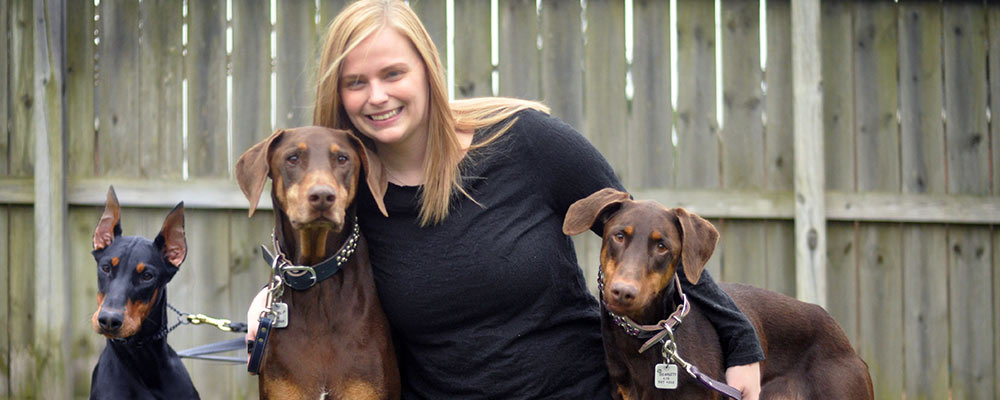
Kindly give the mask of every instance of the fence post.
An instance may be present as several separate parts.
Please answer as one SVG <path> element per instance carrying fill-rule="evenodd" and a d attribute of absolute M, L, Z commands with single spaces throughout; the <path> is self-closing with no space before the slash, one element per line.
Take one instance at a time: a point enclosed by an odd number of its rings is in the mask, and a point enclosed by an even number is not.
<path fill-rule="evenodd" d="M 826 228 L 824 190 L 823 117 L 822 98 L 820 0 L 793 0 L 791 5 L 793 85 L 794 100 L 795 210 L 796 276 L 796 298 L 826 307 Z"/>

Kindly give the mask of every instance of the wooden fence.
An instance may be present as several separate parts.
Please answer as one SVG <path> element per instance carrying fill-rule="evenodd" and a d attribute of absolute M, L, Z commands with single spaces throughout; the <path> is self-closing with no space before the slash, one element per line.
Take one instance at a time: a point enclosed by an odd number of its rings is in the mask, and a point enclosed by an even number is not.
<path fill-rule="evenodd" d="M 1000 214 L 1000 124 L 991 121 L 1000 93 L 1000 6 L 984 2 L 768 0 L 763 8 L 757 0 L 692 0 L 497 0 L 498 62 L 491 59 L 491 2 L 479 0 L 410 0 L 446 58 L 452 57 L 455 97 L 502 95 L 543 100 L 563 119 L 580 130 L 605 154 L 635 196 L 683 206 L 710 218 L 721 229 L 722 241 L 708 268 L 717 279 L 751 283 L 822 304 L 838 319 L 871 369 L 878 399 L 1000 399 Z M 114 184 L 123 205 L 123 229 L 129 235 L 154 236 L 169 208 L 185 200 L 189 256 L 170 286 L 169 300 L 181 310 L 243 320 L 246 305 L 267 276 L 255 245 L 268 240 L 272 221 L 267 210 L 247 219 L 245 202 L 230 175 L 237 155 L 276 128 L 311 123 L 313 70 L 321 33 L 345 1 L 317 1 L 193 0 L 104 0 L 100 1 L 16 0 L 0 3 L 0 117 L 7 129 L 0 139 L 0 319 L 0 398 L 86 398 L 92 368 L 105 342 L 89 325 L 95 307 L 96 279 L 89 244 L 108 186 Z M 243 398 L 256 396 L 256 381 L 241 367 L 190 360 L 186 364 L 204 398 Z M 209 328 L 182 325 L 169 338 L 177 349 L 233 337 Z M 598 251 L 596 237 L 578 241 L 582 266 L 593 285 Z"/>

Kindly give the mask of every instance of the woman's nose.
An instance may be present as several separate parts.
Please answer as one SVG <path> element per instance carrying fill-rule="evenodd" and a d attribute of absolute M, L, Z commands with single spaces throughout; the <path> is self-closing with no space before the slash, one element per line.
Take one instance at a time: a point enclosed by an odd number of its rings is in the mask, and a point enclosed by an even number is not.
<path fill-rule="evenodd" d="M 370 83 L 370 87 L 369 102 L 375 104 L 379 104 L 384 102 L 388 100 L 388 96 L 381 82 L 374 81 Z"/>

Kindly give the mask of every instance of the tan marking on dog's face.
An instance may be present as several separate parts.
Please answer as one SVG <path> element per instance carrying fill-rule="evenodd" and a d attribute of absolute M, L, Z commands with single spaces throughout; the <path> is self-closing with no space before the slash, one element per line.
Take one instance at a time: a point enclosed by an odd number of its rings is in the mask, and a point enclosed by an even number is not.
<path fill-rule="evenodd" d="M 102 331 L 99 324 L 98 318 L 104 302 L 105 294 L 101 292 L 98 292 L 96 298 L 97 296 L 97 309 L 92 317 L 92 325 L 97 332 L 101 333 Z"/>
<path fill-rule="evenodd" d="M 301 151 L 305 151 L 308 149 L 308 145 L 304 142 L 301 142 L 297 143 L 297 148 Z"/>
<path fill-rule="evenodd" d="M 340 146 L 337 144 L 335 143 L 330 145 L 330 152 L 331 154 L 335 154 L 339 152 L 340 150 Z"/>
<path fill-rule="evenodd" d="M 140 274 L 145 270 L 146 266 L 144 263 L 140 262 L 136 265 L 135 271 Z"/>
<path fill-rule="evenodd" d="M 117 267 L 120 262 L 120 259 L 117 257 L 112 257 L 111 261 L 111 265 L 114 267 Z"/>
<path fill-rule="evenodd" d="M 141 327 L 142 322 L 150 313 L 159 293 L 159 289 L 156 289 L 148 302 L 140 302 L 129 299 L 126 305 L 123 323 L 118 333 L 118 337 L 123 338 L 129 337 L 137 333 Z"/>

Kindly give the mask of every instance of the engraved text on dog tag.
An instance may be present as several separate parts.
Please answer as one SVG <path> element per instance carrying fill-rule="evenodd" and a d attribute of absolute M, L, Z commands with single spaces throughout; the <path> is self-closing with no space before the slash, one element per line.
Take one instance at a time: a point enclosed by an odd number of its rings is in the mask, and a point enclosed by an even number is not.
<path fill-rule="evenodd" d="M 678 368 L 676 364 L 659 363 L 655 367 L 654 379 L 655 387 L 659 389 L 676 389 L 678 386 Z"/>

